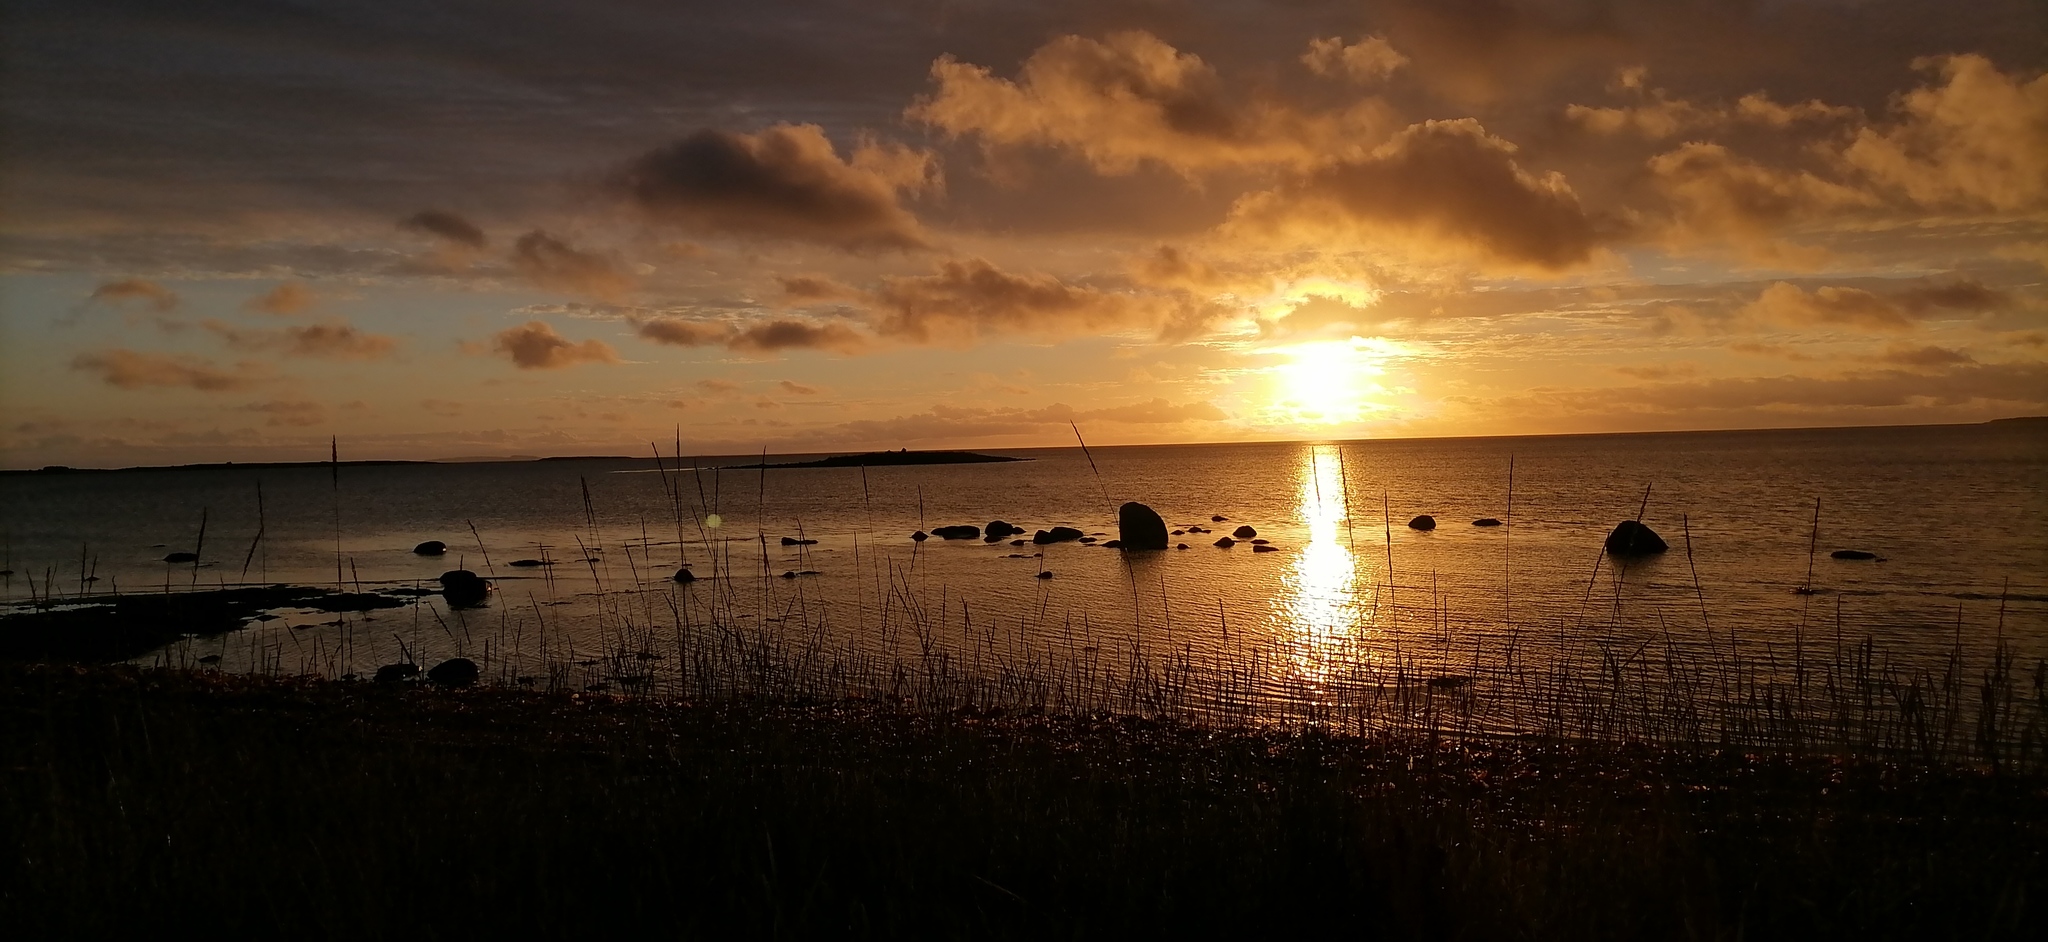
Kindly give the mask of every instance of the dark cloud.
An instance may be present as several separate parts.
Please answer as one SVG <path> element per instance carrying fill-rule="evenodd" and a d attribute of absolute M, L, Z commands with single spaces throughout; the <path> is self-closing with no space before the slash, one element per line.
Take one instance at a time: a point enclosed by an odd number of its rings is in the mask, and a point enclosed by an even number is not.
<path fill-rule="evenodd" d="M 798 395 L 817 395 L 820 391 L 819 389 L 789 380 L 781 380 L 778 385 L 787 392 Z"/>
<path fill-rule="evenodd" d="M 1974 358 L 1962 351 L 1933 345 L 1916 346 L 1902 345 L 1892 345 L 1876 357 L 1877 362 L 1906 367 L 1939 368 L 1977 362 Z"/>
<path fill-rule="evenodd" d="M 851 298 L 857 295 L 856 291 L 829 278 L 821 276 L 795 276 L 778 278 L 784 297 L 789 302 L 798 304 Z"/>
<path fill-rule="evenodd" d="M 485 248 L 488 240 L 484 232 L 468 220 L 452 212 L 431 209 L 421 211 L 403 219 L 398 224 L 401 229 L 430 235 L 473 249 Z"/>
<path fill-rule="evenodd" d="M 242 410 L 266 415 L 266 426 L 306 427 L 320 424 L 326 420 L 327 412 L 326 407 L 317 402 L 305 400 L 271 400 L 241 406 Z"/>
<path fill-rule="evenodd" d="M 1486 132 L 1475 120 L 1428 121 L 1408 128 L 1364 157 L 1332 163 L 1301 175 L 1278 188 L 1244 197 L 1235 208 L 1231 225 L 1241 231 L 1291 244 L 1321 244 L 1362 239 L 1389 248 L 1457 256 L 1485 264 L 1553 271 L 1586 265 L 1603 242 L 1614 237 L 1617 225 L 1588 210 L 1561 176 L 1533 174 L 1515 162 L 1515 146 Z"/>
<path fill-rule="evenodd" d="M 209 392 L 233 391 L 250 388 L 266 376 L 258 364 L 244 362 L 226 368 L 198 357 L 140 352 L 118 348 L 76 356 L 71 363 L 73 369 L 98 374 L 108 385 L 130 390 L 150 387 L 185 388 Z"/>
<path fill-rule="evenodd" d="M 1223 313 L 1217 306 L 1186 296 L 1113 291 L 1071 284 L 1049 274 L 1007 272 L 982 258 L 947 260 L 932 275 L 888 277 L 866 297 L 878 334 L 911 342 L 965 344 L 985 335 L 1015 334 L 1058 337 L 1145 330 L 1176 338 L 1197 334 Z"/>
<path fill-rule="evenodd" d="M 833 321 L 817 322 L 793 319 L 773 319 L 738 325 L 726 322 L 689 320 L 675 317 L 653 317 L 632 320 L 636 333 L 645 340 L 661 344 L 686 347 L 723 346 L 734 351 L 753 354 L 775 353 L 789 350 L 816 349 L 845 354 L 859 353 L 870 347 L 870 338 L 846 324 Z"/>
<path fill-rule="evenodd" d="M 564 338 L 544 321 L 530 321 L 522 325 L 499 332 L 493 338 L 493 350 L 508 357 L 520 369 L 550 369 L 563 368 L 583 363 L 618 363 L 619 358 L 615 350 L 604 342 L 593 339 L 577 343 Z"/>
<path fill-rule="evenodd" d="M 898 147 L 867 144 L 856 149 L 851 160 L 843 160 L 820 127 L 784 124 L 752 134 L 707 129 L 638 158 L 617 174 L 611 186 L 652 219 L 707 233 L 783 238 L 851 249 L 921 249 L 930 243 L 916 219 L 899 202 L 899 194 L 925 188 L 934 178 L 934 167 L 924 155 Z"/>
<path fill-rule="evenodd" d="M 633 289 L 633 279 L 623 271 L 615 261 L 604 255 L 580 251 L 543 231 L 535 230 L 520 237 L 515 244 L 512 259 L 517 270 L 540 287 L 567 293 L 590 295 L 606 301 L 616 300 Z"/>
<path fill-rule="evenodd" d="M 1857 287 L 1822 286 L 1809 291 L 1788 282 L 1778 282 L 1764 289 L 1742 312 L 1762 320 L 1790 327 L 1845 326 L 1892 332 L 1910 330 L 1921 320 L 1939 317 L 1971 316 L 2003 308 L 2011 302 L 2009 296 L 1970 280 L 1942 283 L 1923 282 L 1909 287 L 1872 290 Z"/>

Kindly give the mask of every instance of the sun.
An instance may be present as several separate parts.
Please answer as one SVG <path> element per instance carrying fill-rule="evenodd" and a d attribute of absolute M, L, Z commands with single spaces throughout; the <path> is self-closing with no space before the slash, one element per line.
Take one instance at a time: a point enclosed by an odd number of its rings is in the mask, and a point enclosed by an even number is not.
<path fill-rule="evenodd" d="M 1355 422 L 1386 407 L 1372 398 L 1386 391 L 1375 379 L 1384 373 L 1377 353 L 1353 341 L 1317 341 L 1271 350 L 1288 358 L 1274 369 L 1273 408 L 1284 420 L 1297 425 L 1331 425 Z"/>

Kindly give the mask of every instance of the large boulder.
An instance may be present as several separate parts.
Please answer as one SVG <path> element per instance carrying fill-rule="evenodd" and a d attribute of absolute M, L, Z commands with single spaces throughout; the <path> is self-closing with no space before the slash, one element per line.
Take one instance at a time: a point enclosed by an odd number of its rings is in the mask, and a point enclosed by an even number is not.
<path fill-rule="evenodd" d="M 954 525 L 934 528 L 930 533 L 944 540 L 969 540 L 980 539 L 981 533 L 979 526 L 969 525 Z"/>
<path fill-rule="evenodd" d="M 1633 520 L 1626 520 L 1617 524 L 1605 540 L 1605 549 L 1611 555 L 1627 558 L 1659 554 L 1668 551 L 1668 544 L 1649 527 Z"/>
<path fill-rule="evenodd" d="M 997 540 L 1016 534 L 1021 534 L 1026 532 L 1023 528 L 999 519 L 989 522 L 984 528 L 987 538 Z"/>
<path fill-rule="evenodd" d="M 1418 515 L 1410 520 L 1407 525 L 1409 528 L 1420 531 L 1433 531 L 1436 527 L 1436 522 L 1432 515 Z"/>
<path fill-rule="evenodd" d="M 1117 540 L 1122 548 L 1137 550 L 1165 550 L 1168 545 L 1168 530 L 1162 518 L 1147 505 L 1137 502 L 1126 502 L 1119 509 L 1119 534 Z"/>
<path fill-rule="evenodd" d="M 1085 536 L 1084 532 L 1072 527 L 1056 526 L 1048 530 L 1038 530 L 1033 538 L 1033 543 L 1040 545 L 1078 540 Z"/>
<path fill-rule="evenodd" d="M 444 597 L 451 608 L 466 608 L 482 604 L 488 596 L 490 584 L 470 570 L 454 570 L 443 573 L 439 579 Z"/>
<path fill-rule="evenodd" d="M 447 547 L 443 541 L 432 540 L 418 543 L 413 550 L 413 554 L 425 556 L 439 556 L 445 554 Z"/>
<path fill-rule="evenodd" d="M 1241 525 L 1232 532 L 1232 536 L 1236 539 L 1243 540 L 1247 540 L 1258 536 L 1257 531 L 1249 525 Z"/>
<path fill-rule="evenodd" d="M 420 669 L 415 664 L 407 663 L 381 665 L 374 674 L 374 682 L 384 684 L 401 683 L 412 679 L 420 673 Z"/>
<path fill-rule="evenodd" d="M 464 687 L 475 683 L 480 675 L 480 669 L 475 662 L 467 658 L 458 657 L 444 661 L 427 671 L 427 678 L 437 685 L 451 687 Z"/>

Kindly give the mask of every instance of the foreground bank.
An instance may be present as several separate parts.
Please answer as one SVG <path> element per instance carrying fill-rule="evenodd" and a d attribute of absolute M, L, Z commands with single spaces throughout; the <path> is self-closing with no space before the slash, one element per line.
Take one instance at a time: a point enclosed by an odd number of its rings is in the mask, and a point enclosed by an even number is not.
<path fill-rule="evenodd" d="M 478 689 L 448 691 L 109 668 L 5 667 L 0 840 L 13 849 L 0 888 L 0 919 L 44 935 L 178 927 L 319 937 L 576 934 L 637 928 L 703 934 L 1063 936 L 1327 930 L 1371 937 L 2038 937 L 2048 885 L 2048 781 L 1959 768 L 1931 769 L 1814 757 L 1728 755 L 1530 741 L 1473 745 L 1291 733 L 1222 733 L 1124 721 L 908 715 L 878 704 L 710 705 Z"/>

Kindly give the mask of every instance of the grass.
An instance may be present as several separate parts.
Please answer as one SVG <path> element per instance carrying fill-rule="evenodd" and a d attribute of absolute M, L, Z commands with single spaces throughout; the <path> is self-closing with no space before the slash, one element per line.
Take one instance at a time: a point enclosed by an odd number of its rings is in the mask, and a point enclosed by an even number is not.
<path fill-rule="evenodd" d="M 621 931 L 698 936 L 934 936 L 1065 938 L 1330 932 L 1369 938 L 2033 938 L 2045 927 L 2048 781 L 2005 771 L 1533 738 L 1467 742 L 1402 735 L 1334 736 L 1318 729 L 1218 731 L 1124 717 L 912 712 L 870 702 L 677 701 L 493 689 L 451 690 L 114 668 L 0 667 L 4 777 L 0 777 L 0 919 L 28 938 L 173 931 L 325 937 L 582 936 Z"/>

